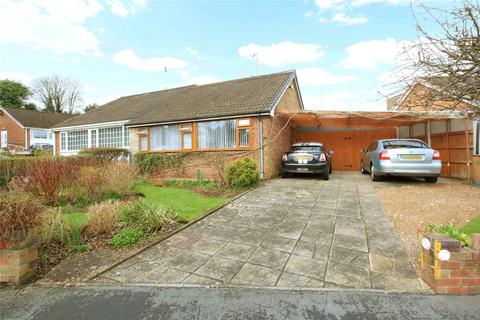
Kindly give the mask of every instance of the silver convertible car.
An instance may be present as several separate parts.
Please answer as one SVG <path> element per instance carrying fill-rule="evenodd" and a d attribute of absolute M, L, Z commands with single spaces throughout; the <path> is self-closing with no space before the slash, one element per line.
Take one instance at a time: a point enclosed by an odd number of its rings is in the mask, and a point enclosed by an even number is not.
<path fill-rule="evenodd" d="M 369 172 L 373 181 L 378 181 L 380 177 L 389 175 L 396 176 L 421 177 L 431 183 L 435 183 L 440 175 L 442 166 L 439 152 L 431 148 L 422 141 L 417 139 L 386 139 L 384 140 L 378 140 L 370 145 L 367 149 L 362 149 L 361 162 L 361 172 L 365 174 Z"/>

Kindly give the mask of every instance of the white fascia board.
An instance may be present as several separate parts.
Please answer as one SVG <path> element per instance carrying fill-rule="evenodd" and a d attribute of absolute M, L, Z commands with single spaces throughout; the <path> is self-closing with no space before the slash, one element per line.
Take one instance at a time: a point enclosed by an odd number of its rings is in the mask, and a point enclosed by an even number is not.
<path fill-rule="evenodd" d="M 106 127 L 123 125 L 127 123 L 129 120 L 124 120 L 120 121 L 115 121 L 111 122 L 97 123 L 85 125 L 81 125 L 64 127 L 55 128 L 51 128 L 51 130 L 55 132 L 62 131 L 75 131 L 80 129 L 81 130 L 92 129 Z"/>
<path fill-rule="evenodd" d="M 210 118 L 206 118 L 191 120 L 174 121 L 166 122 L 154 122 L 146 124 L 126 125 L 127 128 L 148 127 L 153 126 L 163 125 L 176 124 L 198 122 L 213 121 L 218 120 L 235 119 L 249 117 L 256 117 L 259 115 L 269 115 L 268 111 L 263 113 L 258 113 L 241 115 L 229 116 Z"/>

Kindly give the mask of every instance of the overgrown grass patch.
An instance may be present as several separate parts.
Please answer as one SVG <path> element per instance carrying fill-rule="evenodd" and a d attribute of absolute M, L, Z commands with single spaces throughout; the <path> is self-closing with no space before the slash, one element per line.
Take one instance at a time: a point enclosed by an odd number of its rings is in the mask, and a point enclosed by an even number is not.
<path fill-rule="evenodd" d="M 216 207 L 223 205 L 228 201 L 228 198 L 222 197 L 209 197 L 194 192 L 187 189 L 167 187 L 160 187 L 152 186 L 144 183 L 137 186 L 139 192 L 143 193 L 145 197 L 144 202 L 166 208 L 170 208 L 177 212 L 178 212 L 177 220 L 184 222 L 188 222 L 197 218 Z"/>
<path fill-rule="evenodd" d="M 460 228 L 459 230 L 464 233 L 470 235 L 474 233 L 480 233 L 480 215 L 479 215 Z"/>

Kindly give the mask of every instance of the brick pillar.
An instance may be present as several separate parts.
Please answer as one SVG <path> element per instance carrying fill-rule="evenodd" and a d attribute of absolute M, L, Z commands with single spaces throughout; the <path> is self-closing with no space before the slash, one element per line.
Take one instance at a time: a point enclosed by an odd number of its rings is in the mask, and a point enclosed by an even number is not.
<path fill-rule="evenodd" d="M 426 249 L 422 246 L 420 259 L 422 276 L 423 280 L 438 294 L 480 294 L 480 251 L 462 247 L 460 241 L 452 239 L 444 235 L 436 233 L 424 233 L 423 238 L 428 240 L 430 244 L 430 248 Z M 441 251 L 443 255 L 448 252 L 444 257 L 444 260 L 440 259 Z"/>
<path fill-rule="evenodd" d="M 37 266 L 38 252 L 37 245 L 38 241 L 36 233 L 30 231 L 25 238 L 24 232 L 16 232 L 11 240 L 0 241 L 0 283 L 4 282 L 20 284 L 27 281 L 37 274 Z"/>

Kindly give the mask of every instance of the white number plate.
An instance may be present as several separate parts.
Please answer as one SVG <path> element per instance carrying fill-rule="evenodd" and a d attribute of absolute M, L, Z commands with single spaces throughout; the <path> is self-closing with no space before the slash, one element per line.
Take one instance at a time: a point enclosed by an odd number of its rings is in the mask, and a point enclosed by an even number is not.
<path fill-rule="evenodd" d="M 308 162 L 308 160 L 302 159 L 298 159 L 297 162 L 298 160 L 298 164 L 307 164 Z"/>

